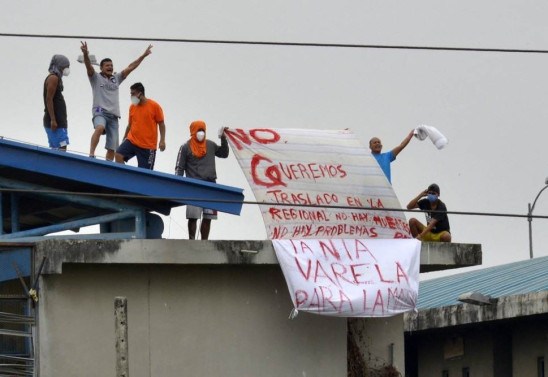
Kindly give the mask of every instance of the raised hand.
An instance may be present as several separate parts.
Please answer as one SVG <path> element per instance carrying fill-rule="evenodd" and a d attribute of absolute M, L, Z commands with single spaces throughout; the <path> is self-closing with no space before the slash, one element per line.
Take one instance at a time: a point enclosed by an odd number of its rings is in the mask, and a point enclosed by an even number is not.
<path fill-rule="evenodd" d="M 89 53 L 88 49 L 87 42 L 82 42 L 81 40 L 81 50 L 83 53 L 83 54 L 87 55 Z"/>

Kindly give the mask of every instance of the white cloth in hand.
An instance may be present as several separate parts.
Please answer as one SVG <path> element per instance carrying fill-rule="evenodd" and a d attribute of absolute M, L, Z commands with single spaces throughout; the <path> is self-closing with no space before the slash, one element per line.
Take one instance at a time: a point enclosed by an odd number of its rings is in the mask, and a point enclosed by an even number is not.
<path fill-rule="evenodd" d="M 438 130 L 434 127 L 426 125 L 421 125 L 416 128 L 414 132 L 414 136 L 420 140 L 425 140 L 428 136 L 432 142 L 436 147 L 438 149 L 443 149 L 448 143 L 447 138 Z"/>
<path fill-rule="evenodd" d="M 229 128 L 227 127 L 220 127 L 218 131 L 218 137 L 220 138 L 224 135 L 224 131 Z"/>

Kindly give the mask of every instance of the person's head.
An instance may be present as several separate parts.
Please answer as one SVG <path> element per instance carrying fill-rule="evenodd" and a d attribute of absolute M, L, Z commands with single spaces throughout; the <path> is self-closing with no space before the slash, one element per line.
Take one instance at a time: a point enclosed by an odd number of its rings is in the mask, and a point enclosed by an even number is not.
<path fill-rule="evenodd" d="M 373 154 L 377 154 L 381 153 L 382 149 L 382 145 L 381 141 L 378 137 L 374 137 L 370 139 L 369 144 L 370 149 Z"/>
<path fill-rule="evenodd" d="M 433 183 L 429 185 L 427 189 L 427 197 L 430 202 L 434 202 L 437 201 L 440 195 L 440 189 L 438 185 L 434 183 Z"/>
<path fill-rule="evenodd" d="M 199 142 L 203 142 L 205 139 L 206 129 L 206 125 L 204 121 L 200 120 L 195 120 L 197 121 L 193 121 L 190 125 L 190 131 L 191 137 L 198 141 Z"/>
<path fill-rule="evenodd" d="M 67 57 L 63 55 L 54 55 L 51 60 L 48 71 L 53 74 L 57 75 L 60 79 L 63 76 L 68 76 L 70 72 L 70 63 Z"/>
<path fill-rule="evenodd" d="M 145 89 L 142 83 L 138 82 L 133 84 L 130 88 L 130 92 L 131 100 L 132 104 L 136 105 L 142 102 L 145 98 Z"/>
<path fill-rule="evenodd" d="M 114 69 L 113 68 L 113 63 L 111 59 L 109 58 L 105 58 L 101 60 L 100 65 L 100 69 L 101 73 L 108 77 L 112 76 L 113 74 Z"/>

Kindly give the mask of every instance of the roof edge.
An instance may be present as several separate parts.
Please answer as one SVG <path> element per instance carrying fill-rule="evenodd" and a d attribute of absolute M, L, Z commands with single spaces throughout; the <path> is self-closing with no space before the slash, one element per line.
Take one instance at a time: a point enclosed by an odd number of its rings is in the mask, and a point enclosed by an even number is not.
<path fill-rule="evenodd" d="M 515 318 L 548 313 L 548 290 L 500 297 L 497 302 L 491 305 L 485 305 L 479 306 L 471 304 L 461 304 L 436 308 L 421 310 L 417 313 L 406 313 L 404 316 L 404 331 L 408 332 L 413 331 L 418 331 L 484 322 Z"/>

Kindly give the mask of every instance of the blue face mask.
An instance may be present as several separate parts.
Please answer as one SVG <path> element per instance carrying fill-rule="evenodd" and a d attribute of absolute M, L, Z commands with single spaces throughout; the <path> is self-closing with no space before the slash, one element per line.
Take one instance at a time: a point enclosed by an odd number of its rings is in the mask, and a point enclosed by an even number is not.
<path fill-rule="evenodd" d="M 436 201 L 438 199 L 438 195 L 434 194 L 427 194 L 427 198 L 431 203 Z"/>

